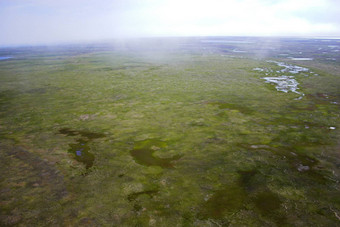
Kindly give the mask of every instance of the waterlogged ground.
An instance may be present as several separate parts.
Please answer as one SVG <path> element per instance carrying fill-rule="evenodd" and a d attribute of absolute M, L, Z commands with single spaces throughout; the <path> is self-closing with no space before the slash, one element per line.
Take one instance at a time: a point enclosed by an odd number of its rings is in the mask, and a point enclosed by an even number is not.
<path fill-rule="evenodd" d="M 135 51 L 107 46 L 52 49 L 46 48 L 10 49 L 2 50 L 1 56 L 13 56 L 0 62 L 0 208 L 0 226 L 340 226 L 340 201 L 339 186 L 340 70 L 333 41 L 310 43 L 289 42 L 282 52 L 267 55 L 251 54 L 257 41 L 212 39 L 208 42 L 200 41 L 203 46 L 156 50 L 144 47 Z M 289 85 L 287 90 L 277 89 L 278 83 L 264 78 L 283 76 L 296 81 L 294 89 Z M 287 50 L 301 52 L 301 45 L 310 52 L 299 58 L 314 58 L 307 61 L 287 57 Z M 309 51 L 329 48 L 329 55 Z"/>

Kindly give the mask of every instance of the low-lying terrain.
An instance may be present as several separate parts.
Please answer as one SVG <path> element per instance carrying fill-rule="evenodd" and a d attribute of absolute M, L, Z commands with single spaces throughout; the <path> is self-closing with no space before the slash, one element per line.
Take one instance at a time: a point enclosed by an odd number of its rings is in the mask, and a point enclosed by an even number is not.
<path fill-rule="evenodd" d="M 150 39 L 122 42 L 45 47 L 0 48 L 0 225 L 5 226 L 339 226 L 340 220 L 339 167 L 340 89 L 340 41 L 327 39 L 284 39 L 225 37 L 209 37 L 205 38 Z"/>

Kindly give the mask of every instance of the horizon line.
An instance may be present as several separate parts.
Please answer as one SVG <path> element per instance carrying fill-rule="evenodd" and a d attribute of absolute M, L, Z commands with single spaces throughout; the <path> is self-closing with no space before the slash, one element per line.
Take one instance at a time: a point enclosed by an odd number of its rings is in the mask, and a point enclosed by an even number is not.
<path fill-rule="evenodd" d="M 194 36 L 151 36 L 129 37 L 97 39 L 71 40 L 44 42 L 34 43 L 0 44 L 0 48 L 28 47 L 51 46 L 74 45 L 83 44 L 108 43 L 108 42 L 136 40 L 141 39 L 168 39 L 175 38 L 179 39 L 192 38 L 221 38 L 225 37 L 246 38 L 262 38 L 285 39 L 292 39 L 296 38 L 305 39 L 330 39 L 335 40 L 340 39 L 340 36 L 335 36 L 337 35 L 332 36 L 326 35 L 325 36 L 319 35 L 265 35 L 196 35 Z"/>

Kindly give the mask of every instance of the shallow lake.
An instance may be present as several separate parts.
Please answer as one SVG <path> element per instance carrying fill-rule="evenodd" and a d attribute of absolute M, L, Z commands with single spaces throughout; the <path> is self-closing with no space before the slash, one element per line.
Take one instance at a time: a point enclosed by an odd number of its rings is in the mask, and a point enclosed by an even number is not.
<path fill-rule="evenodd" d="M 11 59 L 13 57 L 7 56 L 0 56 L 0 60 L 4 60 Z"/>

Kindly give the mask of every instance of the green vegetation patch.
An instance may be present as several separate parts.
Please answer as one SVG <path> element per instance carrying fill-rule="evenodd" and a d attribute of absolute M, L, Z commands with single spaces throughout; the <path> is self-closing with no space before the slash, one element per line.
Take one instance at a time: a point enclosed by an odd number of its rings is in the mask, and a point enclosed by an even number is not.
<path fill-rule="evenodd" d="M 133 157 L 136 162 L 142 165 L 149 166 L 159 166 L 163 168 L 174 168 L 173 160 L 174 161 L 175 161 L 181 158 L 183 156 L 179 155 L 175 155 L 171 157 L 167 158 L 163 158 L 157 157 L 153 154 L 158 150 L 163 149 L 167 147 L 167 143 L 163 141 L 155 139 L 146 139 L 148 140 L 139 141 L 135 143 L 134 149 L 130 151 L 130 153 Z"/>

